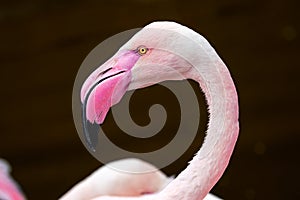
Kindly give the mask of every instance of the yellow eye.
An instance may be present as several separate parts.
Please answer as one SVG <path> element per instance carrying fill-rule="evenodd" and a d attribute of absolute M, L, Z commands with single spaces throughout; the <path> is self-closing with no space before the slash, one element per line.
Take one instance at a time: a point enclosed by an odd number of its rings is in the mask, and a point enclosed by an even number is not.
<path fill-rule="evenodd" d="M 138 51 L 137 52 L 141 55 L 143 55 L 147 53 L 148 50 L 149 49 L 143 46 L 142 46 L 137 49 Z"/>

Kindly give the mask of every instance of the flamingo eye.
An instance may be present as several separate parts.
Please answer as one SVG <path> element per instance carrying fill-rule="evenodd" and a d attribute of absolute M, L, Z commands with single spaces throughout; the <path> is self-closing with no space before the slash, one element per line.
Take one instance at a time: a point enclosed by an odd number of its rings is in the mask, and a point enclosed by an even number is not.
<path fill-rule="evenodd" d="M 144 46 L 141 46 L 137 48 L 137 51 L 141 56 L 147 53 L 148 50 L 149 49 Z"/>

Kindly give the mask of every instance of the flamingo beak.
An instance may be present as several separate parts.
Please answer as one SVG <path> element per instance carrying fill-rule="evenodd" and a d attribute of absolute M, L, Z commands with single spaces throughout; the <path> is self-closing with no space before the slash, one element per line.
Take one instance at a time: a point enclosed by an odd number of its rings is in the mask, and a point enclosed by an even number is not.
<path fill-rule="evenodd" d="M 124 50 L 118 52 L 110 59 L 98 68 L 87 78 L 82 87 L 80 96 L 82 105 L 82 110 L 83 130 L 86 142 L 90 150 L 95 151 L 98 142 L 97 139 L 97 135 L 99 131 L 100 126 L 103 122 L 110 108 L 111 107 L 119 102 L 127 90 L 132 78 L 131 70 L 132 68 L 138 60 L 140 56 L 136 51 L 132 50 Z"/>

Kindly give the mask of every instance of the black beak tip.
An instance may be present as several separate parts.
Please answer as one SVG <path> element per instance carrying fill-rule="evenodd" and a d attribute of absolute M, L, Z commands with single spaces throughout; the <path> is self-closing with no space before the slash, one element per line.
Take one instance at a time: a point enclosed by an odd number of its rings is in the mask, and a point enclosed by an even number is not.
<path fill-rule="evenodd" d="M 86 144 L 88 147 L 90 151 L 95 152 L 98 144 L 98 136 L 100 127 L 101 126 L 95 123 L 90 123 L 89 121 L 85 120 L 84 120 L 83 124 L 83 128 L 84 136 Z"/>
<path fill-rule="evenodd" d="M 85 103 L 82 107 L 82 118 L 83 132 L 85 143 L 88 148 L 91 152 L 96 152 L 96 148 L 98 144 L 98 136 L 100 128 L 100 125 L 98 124 L 89 122 L 86 117 L 86 102 Z"/>

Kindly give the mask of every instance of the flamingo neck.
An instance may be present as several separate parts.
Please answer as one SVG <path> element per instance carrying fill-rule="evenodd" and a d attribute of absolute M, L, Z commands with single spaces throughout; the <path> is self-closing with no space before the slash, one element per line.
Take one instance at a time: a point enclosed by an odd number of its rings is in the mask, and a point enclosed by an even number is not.
<path fill-rule="evenodd" d="M 193 68 L 186 75 L 186 77 L 196 80 L 199 84 L 204 93 L 208 103 L 209 121 L 208 128 L 204 142 L 201 148 L 190 162 L 189 166 L 172 182 L 161 192 L 163 199 L 175 199 L 179 197 L 183 200 L 200 200 L 205 197 L 220 178 L 224 172 L 228 164 L 234 148 L 238 135 L 239 130 L 238 115 L 238 102 L 237 93 L 233 81 L 227 68 L 214 50 L 205 39 L 201 41 L 200 47 L 205 50 L 206 56 L 194 60 Z"/>

